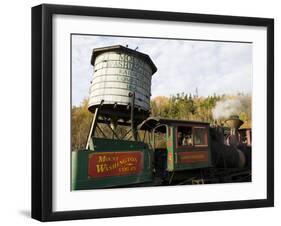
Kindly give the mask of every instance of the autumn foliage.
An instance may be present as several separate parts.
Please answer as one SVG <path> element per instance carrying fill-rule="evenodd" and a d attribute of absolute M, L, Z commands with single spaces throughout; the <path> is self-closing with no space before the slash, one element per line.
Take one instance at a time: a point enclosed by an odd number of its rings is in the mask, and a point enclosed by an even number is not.
<path fill-rule="evenodd" d="M 251 127 L 251 108 L 252 100 L 251 95 L 238 94 L 236 95 L 218 95 L 214 94 L 207 97 L 199 97 L 195 95 L 181 93 L 170 97 L 160 96 L 156 97 L 151 100 L 151 116 L 157 116 L 174 119 L 192 120 L 216 123 L 223 125 L 226 118 L 231 114 L 237 114 L 244 123 L 242 127 Z M 82 101 L 81 106 L 73 106 L 72 109 L 72 150 L 82 149 L 85 147 L 93 115 L 93 114 L 88 111 L 88 100 L 86 99 Z M 214 117 L 214 110 L 219 111 L 219 118 Z"/>

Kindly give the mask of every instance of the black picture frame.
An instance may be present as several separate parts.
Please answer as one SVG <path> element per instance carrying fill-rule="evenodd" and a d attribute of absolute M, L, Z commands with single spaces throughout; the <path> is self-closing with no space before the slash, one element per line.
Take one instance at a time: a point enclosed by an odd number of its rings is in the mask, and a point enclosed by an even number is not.
<path fill-rule="evenodd" d="M 171 12 L 151 11 L 111 8 L 105 8 L 43 4 L 32 8 L 32 218 L 42 221 L 71 220 L 76 219 L 118 217 L 127 216 L 189 212 L 219 210 L 239 209 L 248 208 L 269 207 L 274 206 L 274 94 L 274 19 L 231 16 L 196 14 Z M 267 198 L 255 200 L 218 202 L 187 204 L 178 204 L 123 208 L 98 209 L 92 210 L 79 210 L 55 212 L 52 209 L 52 112 L 53 108 L 52 103 L 53 91 L 52 66 L 52 18 L 54 14 L 123 18 L 189 22 L 219 24 L 236 25 L 259 26 L 266 27 L 267 31 L 267 129 L 266 133 L 267 139 Z"/>

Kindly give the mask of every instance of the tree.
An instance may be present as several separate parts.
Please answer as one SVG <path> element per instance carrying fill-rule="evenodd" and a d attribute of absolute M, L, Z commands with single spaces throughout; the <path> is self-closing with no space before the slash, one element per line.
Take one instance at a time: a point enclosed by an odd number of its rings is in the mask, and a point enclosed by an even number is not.
<path fill-rule="evenodd" d="M 92 114 L 88 111 L 88 99 L 84 99 L 79 107 L 75 107 L 75 105 L 72 109 L 72 115 L 71 113 L 72 120 L 71 127 L 72 135 L 71 139 L 72 143 L 72 150 L 82 149 L 85 148 L 90 127 L 92 118 Z"/>
<path fill-rule="evenodd" d="M 242 128 L 251 127 L 251 112 L 252 114 L 251 107 L 252 99 L 251 95 L 242 94 L 236 95 L 218 95 L 214 93 L 212 96 L 204 97 L 193 96 L 182 93 L 167 97 L 159 96 L 152 99 L 150 103 L 151 109 L 151 116 L 156 116 L 173 119 L 193 120 L 209 122 L 210 123 L 214 122 L 213 114 L 213 110 L 218 102 L 218 101 L 229 100 L 235 98 L 239 99 L 240 103 L 240 107 L 237 110 L 240 119 L 244 121 Z M 72 134 L 72 150 L 83 149 L 86 144 L 91 123 L 93 115 L 88 110 L 88 100 L 84 99 L 80 106 L 76 106 L 72 107 L 72 122 L 71 126 Z M 107 136 L 112 137 L 111 132 L 106 125 L 101 128 Z M 120 126 L 117 132 L 119 134 L 124 134 L 126 130 Z M 225 118 L 218 120 L 223 123 Z"/>

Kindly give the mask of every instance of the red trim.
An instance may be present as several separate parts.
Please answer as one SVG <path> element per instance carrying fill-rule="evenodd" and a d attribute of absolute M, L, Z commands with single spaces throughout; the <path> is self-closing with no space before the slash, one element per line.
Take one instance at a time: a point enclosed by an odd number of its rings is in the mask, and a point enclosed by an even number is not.
<path fill-rule="evenodd" d="M 178 162 L 179 164 L 188 163 L 195 163 L 208 162 L 209 157 L 208 155 L 208 151 L 197 151 L 195 152 L 185 151 L 183 152 L 177 152 L 178 158 Z"/>

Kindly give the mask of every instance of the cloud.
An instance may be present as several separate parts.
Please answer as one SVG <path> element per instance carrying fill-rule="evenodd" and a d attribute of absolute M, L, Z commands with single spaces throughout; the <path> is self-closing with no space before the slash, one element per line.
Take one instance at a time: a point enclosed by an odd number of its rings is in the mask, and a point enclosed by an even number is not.
<path fill-rule="evenodd" d="M 73 105 L 78 105 L 88 94 L 90 83 L 93 73 L 93 69 L 90 61 L 92 49 L 105 46 L 121 44 L 130 48 L 134 49 L 138 46 L 138 51 L 148 54 L 159 70 L 152 76 L 152 97 L 159 96 L 169 96 L 174 94 L 183 92 L 188 93 L 195 93 L 195 89 L 198 88 L 200 96 L 208 96 L 214 93 L 221 94 L 234 94 L 238 92 L 252 93 L 252 44 L 244 43 L 217 42 L 205 41 L 175 40 L 140 38 L 131 38 L 121 37 L 99 36 L 72 35 L 72 99 Z"/>

